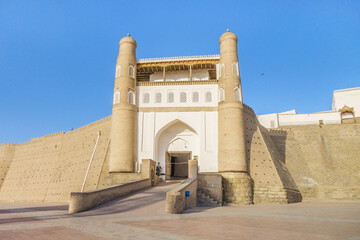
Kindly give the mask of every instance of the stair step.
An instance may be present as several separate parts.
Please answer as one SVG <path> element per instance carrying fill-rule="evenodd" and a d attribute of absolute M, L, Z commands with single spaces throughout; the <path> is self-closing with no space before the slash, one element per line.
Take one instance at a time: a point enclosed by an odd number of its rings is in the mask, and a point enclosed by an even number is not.
<path fill-rule="evenodd" d="M 203 192 L 199 190 L 197 192 L 197 206 L 202 207 L 216 207 L 221 206 L 221 204 L 217 204 L 219 203 L 211 197 L 207 195 Z"/>

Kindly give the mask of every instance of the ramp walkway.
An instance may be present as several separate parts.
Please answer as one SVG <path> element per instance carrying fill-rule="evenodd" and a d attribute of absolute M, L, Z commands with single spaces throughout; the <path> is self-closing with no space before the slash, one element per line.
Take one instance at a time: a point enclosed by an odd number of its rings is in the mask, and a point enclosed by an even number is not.
<path fill-rule="evenodd" d="M 166 197 L 166 193 L 177 186 L 183 181 L 179 180 L 173 180 L 171 181 L 161 182 L 156 186 L 141 190 L 109 202 L 83 213 L 78 213 L 75 215 L 88 216 L 100 215 L 109 214 L 119 214 L 122 216 L 135 216 L 139 215 L 144 216 L 162 213 L 165 214 Z"/>
<path fill-rule="evenodd" d="M 262 239 L 360 239 L 360 202 L 356 201 L 320 202 L 307 202 L 290 204 L 266 205 L 227 206 L 219 208 L 199 208 L 187 210 L 182 214 L 169 214 L 164 211 L 165 205 L 166 192 L 178 186 L 176 182 L 164 182 L 155 187 L 149 188 L 123 197 L 86 212 L 71 214 L 67 214 L 67 206 L 63 204 L 45 203 L 8 203 L 0 202 L 0 239 L 75 240 L 82 239 L 94 240 L 109 239 L 189 240 L 206 239 Z"/>

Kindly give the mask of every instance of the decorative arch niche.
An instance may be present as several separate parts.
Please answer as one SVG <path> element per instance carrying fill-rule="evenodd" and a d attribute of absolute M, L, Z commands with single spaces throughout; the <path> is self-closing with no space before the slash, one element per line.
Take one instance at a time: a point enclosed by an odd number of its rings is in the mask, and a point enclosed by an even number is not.
<path fill-rule="evenodd" d="M 356 123 L 356 121 L 354 113 L 354 109 L 355 108 L 344 105 L 344 107 L 339 110 L 340 112 L 341 119 L 341 123 Z"/>

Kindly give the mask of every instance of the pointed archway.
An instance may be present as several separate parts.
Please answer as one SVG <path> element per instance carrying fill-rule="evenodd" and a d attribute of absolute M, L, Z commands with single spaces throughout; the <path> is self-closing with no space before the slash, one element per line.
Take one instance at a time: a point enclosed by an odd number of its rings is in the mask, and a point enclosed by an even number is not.
<path fill-rule="evenodd" d="M 187 160 L 195 155 L 199 155 L 200 150 L 200 146 L 199 137 L 196 131 L 191 127 L 185 123 L 177 119 L 164 126 L 156 135 L 155 154 L 155 160 L 161 164 L 162 168 L 162 174 L 166 174 L 165 175 L 167 179 L 179 177 L 187 177 Z"/>

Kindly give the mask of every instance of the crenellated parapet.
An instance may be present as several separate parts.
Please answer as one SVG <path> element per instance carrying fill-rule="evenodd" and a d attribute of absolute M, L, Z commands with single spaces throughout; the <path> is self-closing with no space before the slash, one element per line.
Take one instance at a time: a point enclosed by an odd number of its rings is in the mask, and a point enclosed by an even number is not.
<path fill-rule="evenodd" d="M 0 147 L 5 147 L 3 148 L 8 147 L 14 147 L 18 144 L 10 143 L 4 143 L 0 145 Z"/>
<path fill-rule="evenodd" d="M 287 130 L 279 129 L 268 129 L 269 134 L 272 135 L 287 135 L 288 133 L 288 131 Z"/>
<path fill-rule="evenodd" d="M 29 145 L 43 141 L 40 139 L 42 138 L 31 138 L 31 139 L 30 141 L 17 144 L 17 146 L 24 146 Z"/>
<path fill-rule="evenodd" d="M 43 142 L 45 138 L 50 138 L 55 137 L 62 136 L 66 133 L 63 131 L 59 132 L 53 133 L 46 135 L 45 135 L 41 137 L 39 137 L 31 138 L 30 143 L 39 143 Z"/>
<path fill-rule="evenodd" d="M 221 55 L 217 54 L 212 54 L 214 55 L 206 55 L 190 56 L 186 56 L 168 57 L 150 58 L 137 59 L 138 64 L 139 63 L 156 62 L 169 62 L 178 61 L 195 60 L 214 59 L 219 59 Z"/>
<path fill-rule="evenodd" d="M 61 136 L 62 136 L 66 133 L 63 131 L 59 132 L 46 135 L 43 137 L 47 138 Z"/>
<path fill-rule="evenodd" d="M 253 109 L 249 106 L 243 103 L 243 109 L 247 112 L 253 116 L 257 116 L 256 115 Z"/>
<path fill-rule="evenodd" d="M 179 86 L 188 85 L 201 85 L 214 84 L 218 84 L 218 81 L 216 80 L 203 80 L 199 81 L 169 81 L 151 82 L 137 82 L 137 86 L 166 86 L 181 85 Z"/>
<path fill-rule="evenodd" d="M 104 118 L 91 123 L 79 128 L 71 130 L 65 133 L 65 135 L 77 133 L 85 131 L 89 131 L 87 130 L 101 125 L 102 125 L 107 122 L 111 121 L 112 117 L 111 115 L 109 116 Z"/>
<path fill-rule="evenodd" d="M 266 130 L 270 136 L 282 136 L 286 137 L 288 136 L 292 136 L 295 134 L 290 130 L 292 129 L 268 129 L 264 128 L 264 132 Z"/>

